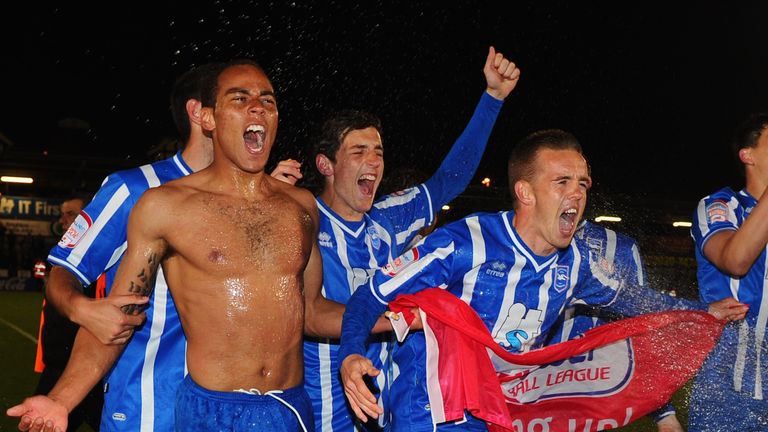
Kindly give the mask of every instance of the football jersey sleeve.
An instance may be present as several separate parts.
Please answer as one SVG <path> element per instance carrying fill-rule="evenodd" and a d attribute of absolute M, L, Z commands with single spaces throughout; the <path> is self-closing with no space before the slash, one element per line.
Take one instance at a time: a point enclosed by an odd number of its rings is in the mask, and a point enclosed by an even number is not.
<path fill-rule="evenodd" d="M 579 269 L 579 282 L 575 289 L 572 304 L 586 304 L 601 307 L 606 307 L 613 312 L 627 316 L 631 316 L 674 309 L 683 310 L 705 310 L 708 308 L 703 303 L 670 296 L 648 286 L 639 284 L 637 279 L 628 276 L 627 263 L 621 263 L 629 257 L 623 258 L 614 265 L 608 265 L 599 258 L 584 258 Z M 631 246 L 627 252 L 632 252 Z"/>
<path fill-rule="evenodd" d="M 738 206 L 738 201 L 729 189 L 724 189 L 706 197 L 699 201 L 697 208 L 693 216 L 693 221 L 691 232 L 697 250 L 703 253 L 704 244 L 716 233 L 725 230 L 738 230 L 738 219 L 736 213 Z"/>
<path fill-rule="evenodd" d="M 697 262 L 697 275 L 699 295 L 702 301 L 709 303 L 733 296 L 730 288 L 729 277 L 718 269 L 704 254 L 704 247 L 706 243 L 714 234 L 727 230 L 737 230 L 739 226 L 739 216 L 737 212 L 739 208 L 739 202 L 732 190 L 725 188 L 700 200 L 694 213 L 691 232 L 695 245 L 695 251 Z"/>
<path fill-rule="evenodd" d="M 123 178 L 117 173 L 108 177 L 90 202 L 83 210 L 58 243 L 50 251 L 48 260 L 51 264 L 64 267 L 78 278 L 85 286 L 95 281 L 99 275 L 115 264 L 126 247 L 126 225 L 134 200 Z"/>
<path fill-rule="evenodd" d="M 469 122 L 463 132 L 455 142 L 434 175 L 424 183 L 431 199 L 433 208 L 438 210 L 466 189 L 473 177 L 481 160 L 495 122 L 503 103 L 484 92 Z"/>
<path fill-rule="evenodd" d="M 448 286 L 452 273 L 454 243 L 446 229 L 441 228 L 429 235 L 419 244 L 377 271 L 371 278 L 368 288 L 362 287 L 354 293 L 347 304 L 342 323 L 342 334 L 339 360 L 351 354 L 364 355 L 366 340 L 376 320 L 386 309 L 386 305 L 400 294 L 412 294 L 428 288 Z"/>

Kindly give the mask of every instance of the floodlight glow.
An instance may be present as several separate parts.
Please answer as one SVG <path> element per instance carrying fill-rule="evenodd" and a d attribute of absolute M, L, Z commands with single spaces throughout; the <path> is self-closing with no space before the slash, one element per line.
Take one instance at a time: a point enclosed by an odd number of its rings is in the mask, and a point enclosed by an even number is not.
<path fill-rule="evenodd" d="M 622 220 L 621 217 L 613 216 L 599 216 L 595 218 L 595 222 L 619 222 Z"/>
<path fill-rule="evenodd" d="M 677 221 L 672 223 L 673 227 L 691 227 L 692 225 L 692 223 L 691 222 L 683 221 Z"/>
<path fill-rule="evenodd" d="M 491 179 L 487 177 L 485 177 L 482 181 L 481 183 L 486 187 L 489 187 L 491 183 Z"/>
<path fill-rule="evenodd" d="M 33 183 L 33 178 L 29 177 L 4 176 L 0 176 L 0 180 L 1 182 L 12 183 L 18 183 L 29 184 Z"/>
<path fill-rule="evenodd" d="M 441 209 L 445 211 L 446 211 L 450 210 L 450 206 L 448 205 L 443 205 Z"/>

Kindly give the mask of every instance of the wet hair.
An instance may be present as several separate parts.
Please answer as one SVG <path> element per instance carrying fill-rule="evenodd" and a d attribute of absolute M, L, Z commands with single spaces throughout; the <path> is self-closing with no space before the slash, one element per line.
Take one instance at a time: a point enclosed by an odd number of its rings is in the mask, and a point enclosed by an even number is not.
<path fill-rule="evenodd" d="M 735 130 L 731 141 L 731 145 L 739 167 L 740 172 L 745 175 L 745 168 L 738 155 L 741 149 L 748 148 L 752 148 L 756 147 L 759 139 L 762 134 L 768 127 L 768 112 L 751 113 L 747 118 L 740 123 Z"/>
<path fill-rule="evenodd" d="M 187 101 L 191 99 L 201 100 L 202 96 L 202 89 L 204 77 L 214 71 L 219 67 L 219 63 L 207 63 L 193 68 L 179 76 L 174 83 L 170 97 L 170 108 L 173 120 L 181 139 L 182 143 L 186 143 L 189 139 L 191 132 L 191 127 L 186 107 Z"/>
<path fill-rule="evenodd" d="M 376 116 L 368 112 L 359 110 L 343 110 L 335 113 L 325 120 L 319 131 L 317 140 L 315 142 L 313 148 L 311 161 L 314 168 L 312 171 L 320 179 L 324 178 L 317 169 L 315 162 L 317 155 L 323 154 L 335 163 L 336 155 L 345 137 L 352 131 L 357 130 L 362 130 L 373 126 L 382 135 L 382 127 L 380 119 Z M 321 181 L 320 184 L 325 183 Z"/>
<path fill-rule="evenodd" d="M 219 89 L 218 86 L 219 77 L 224 71 L 232 67 L 245 65 L 254 67 L 263 73 L 266 77 L 267 75 L 264 70 L 258 63 L 253 60 L 245 58 L 240 58 L 217 64 L 217 65 L 205 74 L 202 78 L 201 101 L 203 107 L 214 107 L 216 102 L 216 95 Z"/>
<path fill-rule="evenodd" d="M 515 184 L 521 180 L 531 181 L 535 173 L 535 164 L 538 153 L 540 149 L 563 150 L 573 150 L 583 155 L 582 147 L 574 135 L 563 130 L 557 129 L 547 129 L 533 132 L 525 137 L 515 145 L 510 154 L 508 161 L 508 177 L 510 193 L 513 201 L 516 206 L 517 200 L 514 189 Z"/>

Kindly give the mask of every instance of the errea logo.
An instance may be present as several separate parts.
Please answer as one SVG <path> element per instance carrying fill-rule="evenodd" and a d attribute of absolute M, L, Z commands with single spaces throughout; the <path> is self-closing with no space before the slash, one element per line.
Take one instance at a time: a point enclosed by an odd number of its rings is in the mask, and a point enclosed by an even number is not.
<path fill-rule="evenodd" d="M 331 235 L 326 232 L 320 232 L 318 235 L 318 242 L 320 246 L 332 248 L 333 247 L 333 243 L 331 241 Z"/>
<path fill-rule="evenodd" d="M 507 266 L 505 263 L 498 261 L 494 261 L 490 264 L 490 268 L 486 269 L 486 274 L 490 275 L 495 277 L 502 278 L 506 276 L 506 272 Z"/>
<path fill-rule="evenodd" d="M 117 412 L 112 414 L 112 419 L 118 421 L 125 421 L 127 420 L 127 416 L 123 413 L 122 413 Z"/>

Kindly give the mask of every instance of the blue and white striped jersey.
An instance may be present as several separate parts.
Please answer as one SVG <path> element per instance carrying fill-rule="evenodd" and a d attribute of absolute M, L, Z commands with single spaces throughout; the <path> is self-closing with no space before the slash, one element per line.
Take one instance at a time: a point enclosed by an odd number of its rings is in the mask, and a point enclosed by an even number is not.
<path fill-rule="evenodd" d="M 764 399 L 763 382 L 768 379 L 767 368 L 763 362 L 768 354 L 765 337 L 768 314 L 768 258 L 765 247 L 745 277 L 734 277 L 722 272 L 704 256 L 703 249 L 708 240 L 715 234 L 724 230 L 738 230 L 753 209 L 757 204 L 757 200 L 744 189 L 737 193 L 729 188 L 724 188 L 702 199 L 697 206 L 691 231 L 695 244 L 695 250 L 698 268 L 697 273 L 700 297 L 704 302 L 709 303 L 728 297 L 732 297 L 750 306 L 746 318 L 737 324 L 738 330 L 734 331 L 733 346 L 728 361 L 733 363 L 728 366 L 733 372 L 733 380 L 730 384 L 734 390 L 752 395 L 756 399 Z M 728 325 L 719 344 L 730 343 L 731 330 Z"/>
<path fill-rule="evenodd" d="M 618 302 L 624 297 L 617 295 L 622 286 L 621 282 L 590 260 L 580 239 L 574 239 L 568 247 L 546 256 L 539 256 L 532 252 L 513 227 L 514 211 L 489 214 L 476 214 L 438 229 L 427 237 L 418 245 L 375 273 L 367 289 L 358 290 L 348 303 L 344 317 L 342 342 L 339 357 L 363 353 L 367 331 L 390 302 L 399 294 L 414 293 L 433 287 L 444 288 L 467 303 L 476 311 L 498 343 L 511 352 L 525 352 L 543 345 L 549 332 L 566 308 L 579 304 L 610 307 L 622 313 L 636 311 L 637 305 L 631 295 L 627 302 Z M 423 335 L 416 331 L 404 341 L 403 349 L 396 351 L 394 360 L 400 367 L 401 375 L 393 382 L 390 393 L 393 414 L 393 430 L 432 431 L 433 427 L 426 387 L 427 361 Z M 655 304 L 649 301 L 650 311 L 689 306 L 683 303 L 661 301 Z M 479 420 L 470 418 L 473 423 Z"/>
<path fill-rule="evenodd" d="M 101 431 L 172 431 L 174 422 L 174 405 L 176 390 L 186 374 L 185 356 L 186 342 L 174 304 L 160 268 L 154 288 L 151 294 L 146 323 L 137 328 L 119 359 L 105 378 L 105 399 L 101 422 Z M 127 244 L 127 225 L 130 211 L 143 193 L 148 189 L 187 175 L 193 172 L 183 160 L 180 152 L 170 158 L 136 168 L 114 173 L 107 177 L 89 205 L 84 209 L 58 244 L 51 251 L 48 259 L 52 264 L 62 266 L 78 277 L 83 284 L 87 285 L 96 280 L 100 274 L 106 273 L 106 290 L 110 290 Z"/>
<path fill-rule="evenodd" d="M 364 285 L 376 270 L 397 258 L 421 229 L 431 224 L 436 213 L 446 204 L 465 189 L 471 180 L 480 161 L 502 103 L 484 92 L 473 115 L 463 133 L 457 140 L 435 174 L 423 184 L 380 198 L 361 221 L 346 221 L 338 215 L 321 199 L 317 199 L 320 218 L 318 241 L 323 261 L 323 296 L 345 305 L 354 291 Z M 353 413 L 348 407 L 339 377 L 338 341 L 305 339 L 304 347 L 305 367 L 305 386 L 313 402 L 316 430 L 322 432 L 355 430 Z M 389 345 L 383 342 L 382 336 L 371 336 L 368 356 L 379 369 L 389 362 Z M 378 387 L 386 392 L 388 374 L 381 373 L 377 380 Z M 386 421 L 387 413 L 380 418 Z M 387 404 L 380 399 L 385 408 Z"/>
<path fill-rule="evenodd" d="M 622 291 L 622 295 L 631 295 L 632 287 L 641 287 L 646 285 L 645 268 L 636 241 L 630 237 L 589 221 L 583 221 L 575 235 L 582 248 L 582 255 L 586 257 L 595 265 L 614 275 L 614 278 L 623 282 L 625 287 Z M 570 307 L 565 310 L 560 322 L 552 330 L 547 344 L 552 344 L 572 339 L 592 328 L 605 322 L 605 312 L 588 308 Z"/>

